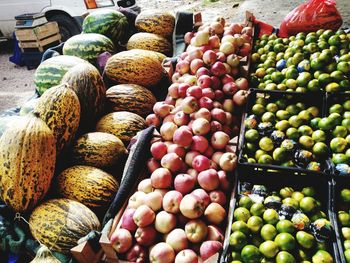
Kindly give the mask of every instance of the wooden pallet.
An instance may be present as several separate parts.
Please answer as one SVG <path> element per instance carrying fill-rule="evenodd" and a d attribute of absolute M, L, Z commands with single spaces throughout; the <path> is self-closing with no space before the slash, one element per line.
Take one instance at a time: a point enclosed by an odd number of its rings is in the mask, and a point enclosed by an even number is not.
<path fill-rule="evenodd" d="M 33 48 L 39 49 L 40 53 L 44 51 L 44 47 L 54 42 L 61 42 L 61 36 L 59 32 L 59 28 L 57 22 L 49 22 L 45 24 L 37 27 L 32 28 L 20 29 L 16 29 L 15 34 L 22 52 L 24 52 L 24 49 Z"/>

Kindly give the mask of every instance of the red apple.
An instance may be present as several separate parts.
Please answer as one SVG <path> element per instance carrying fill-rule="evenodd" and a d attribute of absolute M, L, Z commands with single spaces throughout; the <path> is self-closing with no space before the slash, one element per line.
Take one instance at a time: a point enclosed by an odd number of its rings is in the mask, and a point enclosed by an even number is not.
<path fill-rule="evenodd" d="M 205 31 L 198 31 L 196 35 L 195 36 L 195 46 L 199 47 L 200 46 L 209 44 L 209 33 Z"/>
<path fill-rule="evenodd" d="M 173 83 L 169 86 L 168 91 L 168 96 L 169 96 L 175 99 L 179 98 L 179 93 L 178 91 L 179 83 Z"/>
<path fill-rule="evenodd" d="M 179 72 L 175 72 L 172 76 L 172 78 L 171 78 L 173 83 L 179 83 L 181 78 L 181 74 Z"/>
<path fill-rule="evenodd" d="M 220 51 L 221 52 L 222 52 L 227 56 L 231 54 L 235 53 L 235 45 L 233 43 L 226 41 L 227 42 L 222 42 L 219 49 Z"/>
<path fill-rule="evenodd" d="M 203 155 L 199 155 L 195 157 L 192 162 L 192 166 L 196 171 L 200 172 L 206 170 L 208 170 L 210 167 L 210 163 L 211 163 L 210 159 Z"/>
<path fill-rule="evenodd" d="M 156 102 L 153 107 L 153 110 L 155 114 L 162 118 L 166 117 L 171 111 L 174 107 L 171 105 L 167 104 L 164 102 Z"/>
<path fill-rule="evenodd" d="M 189 115 L 184 113 L 183 111 L 178 111 L 174 116 L 174 123 L 179 126 L 187 125 L 189 123 L 190 119 Z"/>
<path fill-rule="evenodd" d="M 202 243 L 200 249 L 200 255 L 202 259 L 204 261 L 208 259 L 217 253 L 219 253 L 222 248 L 222 243 L 218 241 L 206 241 Z"/>
<path fill-rule="evenodd" d="M 183 197 L 182 193 L 178 191 L 174 190 L 170 190 L 172 191 L 167 192 L 164 196 L 162 204 L 164 210 L 167 212 L 175 214 L 179 212 L 179 206 Z"/>
<path fill-rule="evenodd" d="M 227 192 L 230 188 L 230 183 L 228 179 L 227 175 L 225 171 L 219 171 L 218 174 L 220 182 L 220 187 L 223 191 Z"/>
<path fill-rule="evenodd" d="M 213 102 L 210 98 L 206 97 L 201 97 L 199 100 L 199 107 L 201 108 L 205 108 L 209 110 L 212 110 L 214 106 L 213 107 Z"/>
<path fill-rule="evenodd" d="M 170 122 L 174 123 L 173 119 L 174 121 L 174 114 L 170 114 L 166 116 L 163 120 L 163 124 L 167 122 Z"/>
<path fill-rule="evenodd" d="M 186 149 L 183 147 L 179 145 L 174 143 L 174 144 L 169 145 L 167 151 L 169 153 L 176 153 L 180 158 L 184 159 L 186 154 Z"/>
<path fill-rule="evenodd" d="M 181 251 L 176 255 L 175 259 L 175 263 L 198 263 L 199 261 L 197 254 L 192 250 L 190 249 L 186 249 Z"/>
<path fill-rule="evenodd" d="M 140 205 L 136 210 L 133 216 L 134 221 L 137 226 L 140 227 L 144 227 L 149 225 L 152 224 L 155 218 L 155 214 L 153 210 L 146 205 Z"/>
<path fill-rule="evenodd" d="M 228 126 L 226 127 L 230 130 L 228 131 L 231 131 L 231 128 L 230 128 L 233 122 L 233 117 L 231 113 L 230 112 L 226 112 L 226 122 L 224 126 Z M 225 127 L 223 127 L 223 131 L 226 131 Z M 231 132 L 227 132 L 227 134 L 231 134 Z"/>
<path fill-rule="evenodd" d="M 137 190 L 140 191 L 141 191 L 147 194 L 148 193 L 152 192 L 152 188 L 151 179 L 149 178 L 145 179 L 143 179 L 143 180 L 139 182 Z M 157 168 L 159 168 L 158 166 Z"/>
<path fill-rule="evenodd" d="M 196 76 L 187 74 L 188 75 L 184 75 L 183 77 L 184 79 L 184 83 L 186 83 L 190 85 L 191 86 L 196 85 L 197 81 L 197 77 Z"/>
<path fill-rule="evenodd" d="M 137 191 L 129 198 L 128 207 L 136 209 L 143 204 L 144 199 L 146 195 L 146 193 L 139 191 Z"/>
<path fill-rule="evenodd" d="M 113 247 L 117 253 L 124 253 L 130 249 L 132 245 L 132 236 L 130 232 L 127 229 L 119 228 L 115 230 L 112 235 L 110 241 Z"/>
<path fill-rule="evenodd" d="M 243 34 L 247 34 L 251 36 L 253 35 L 253 31 L 252 27 L 247 27 L 249 26 L 245 27 L 244 27 L 240 33 Z"/>
<path fill-rule="evenodd" d="M 201 88 L 202 88 L 202 89 L 211 87 L 211 83 L 212 81 L 210 76 L 208 75 L 202 75 L 198 77 L 197 81 L 197 85 Z"/>
<path fill-rule="evenodd" d="M 176 65 L 175 71 L 180 73 L 182 75 L 189 72 L 190 68 L 190 62 L 186 60 L 181 60 L 183 61 L 179 61 Z"/>
<path fill-rule="evenodd" d="M 218 225 L 224 221 L 227 215 L 226 216 L 226 211 L 220 204 L 216 203 L 210 203 L 206 209 L 204 213 L 205 217 L 207 221 L 213 224 Z"/>
<path fill-rule="evenodd" d="M 191 39 L 194 37 L 194 32 L 186 32 L 186 34 L 184 36 L 184 40 L 186 44 L 190 44 Z"/>
<path fill-rule="evenodd" d="M 211 202 L 214 202 L 220 204 L 221 206 L 225 206 L 226 202 L 227 202 L 226 197 L 226 196 L 222 191 L 218 190 L 214 190 L 209 193 L 209 195 Z M 219 180 L 220 182 L 220 179 Z"/>
<path fill-rule="evenodd" d="M 164 242 L 162 242 L 157 244 L 150 250 L 149 259 L 150 263 L 170 263 L 174 262 L 175 258 L 175 253 L 171 246 Z"/>
<path fill-rule="evenodd" d="M 188 166 L 192 166 L 192 162 L 195 157 L 200 154 L 198 151 L 190 151 L 186 154 L 185 158 L 185 162 Z"/>
<path fill-rule="evenodd" d="M 192 137 L 193 135 L 190 129 L 186 126 L 182 126 L 176 130 L 173 135 L 173 139 L 174 143 L 178 144 L 179 146 L 186 147 L 190 146 L 192 142 Z"/>
<path fill-rule="evenodd" d="M 203 118 L 198 118 L 193 121 L 192 128 L 193 134 L 200 135 L 205 135 L 209 133 L 210 131 L 210 122 L 207 120 Z"/>
<path fill-rule="evenodd" d="M 168 244 L 174 249 L 175 253 L 176 253 L 187 248 L 188 248 L 188 242 L 186 234 L 184 230 L 180 228 L 176 228 L 169 233 L 166 238 L 166 243 Z"/>
<path fill-rule="evenodd" d="M 212 74 L 219 77 L 224 75 L 225 73 L 226 75 L 226 68 L 224 64 L 222 62 L 218 61 L 216 62 L 212 65 L 210 70 Z"/>
<path fill-rule="evenodd" d="M 175 106 L 176 100 L 170 96 L 169 95 L 165 98 L 164 103 L 165 103 L 172 106 Z M 172 108 L 171 112 L 175 109 L 173 108 Z"/>
<path fill-rule="evenodd" d="M 223 87 L 223 92 L 228 96 L 233 96 L 238 90 L 238 85 L 234 82 L 230 82 L 226 83 Z"/>
<path fill-rule="evenodd" d="M 146 246 L 150 246 L 154 244 L 156 240 L 157 234 L 156 230 L 153 225 L 148 225 L 150 226 L 136 228 L 137 229 L 134 236 L 136 241 L 139 245 Z"/>
<path fill-rule="evenodd" d="M 225 95 L 223 91 L 221 90 L 215 90 L 214 92 L 215 96 L 215 100 L 219 102 L 221 102 L 225 99 Z"/>
<path fill-rule="evenodd" d="M 197 99 L 200 99 L 202 96 L 202 91 L 201 87 L 197 86 L 191 86 L 191 87 L 187 89 L 186 94 L 187 97 L 190 97 L 191 96 Z"/>
<path fill-rule="evenodd" d="M 232 76 L 228 74 L 226 74 L 222 76 L 221 79 L 222 84 L 224 85 L 230 82 L 234 82 L 234 80 Z"/>
<path fill-rule="evenodd" d="M 161 211 L 156 215 L 155 222 L 155 227 L 158 232 L 165 234 L 170 232 L 170 231 L 176 227 L 176 223 L 177 223 L 176 217 L 174 214 L 166 212 L 167 211 Z"/>
<path fill-rule="evenodd" d="M 178 87 L 178 95 L 180 98 L 184 98 L 186 95 L 186 93 L 187 89 L 191 86 L 189 84 L 185 83 L 180 83 Z"/>
<path fill-rule="evenodd" d="M 151 175 L 151 183 L 153 188 L 160 189 L 166 189 L 171 187 L 172 183 L 172 175 L 168 169 L 164 168 L 157 168 Z"/>
<path fill-rule="evenodd" d="M 244 90 L 239 90 L 235 95 L 234 93 L 233 99 L 234 103 L 239 106 L 241 106 L 245 104 L 247 100 L 248 95 L 248 91 Z"/>
<path fill-rule="evenodd" d="M 192 177 L 195 182 L 197 182 L 198 171 L 194 170 L 196 169 L 191 168 L 187 170 L 186 173 Z"/>
<path fill-rule="evenodd" d="M 192 60 L 197 58 L 200 59 L 201 59 L 203 55 L 203 51 L 199 48 L 195 48 L 191 50 L 188 53 L 188 57 L 189 61 L 193 61 Z"/>
<path fill-rule="evenodd" d="M 182 166 L 182 159 L 175 153 L 167 153 L 166 156 L 165 154 L 161 160 L 161 166 L 168 169 L 172 172 L 176 172 L 180 170 Z"/>
<path fill-rule="evenodd" d="M 146 118 L 146 125 L 149 126 L 153 126 L 151 125 L 158 127 L 161 125 L 161 118 L 156 115 L 157 114 L 149 114 Z"/>
<path fill-rule="evenodd" d="M 151 173 L 155 170 L 160 167 L 160 163 L 156 160 L 154 158 L 150 158 L 147 162 L 147 167 L 149 172 Z"/>
<path fill-rule="evenodd" d="M 207 191 L 211 191 L 216 189 L 218 188 L 220 183 L 217 171 L 213 169 L 209 169 L 200 172 L 197 179 L 199 184 L 203 189 Z"/>
<path fill-rule="evenodd" d="M 225 113 L 233 113 L 234 109 L 234 103 L 232 99 L 226 99 L 222 102 L 223 108 L 223 110 L 227 112 Z"/>
<path fill-rule="evenodd" d="M 185 232 L 188 240 L 193 243 L 199 243 L 205 240 L 205 239 L 207 235 L 207 227 L 205 223 L 201 220 L 200 219 L 196 219 L 194 220 L 190 220 L 185 226 Z"/>
<path fill-rule="evenodd" d="M 182 214 L 186 217 L 191 219 L 198 218 L 202 215 L 205 209 L 204 203 L 202 199 L 199 197 L 195 195 L 191 194 L 186 194 L 181 201 L 180 206 L 180 210 Z"/>
<path fill-rule="evenodd" d="M 230 139 L 230 138 L 225 132 L 219 131 L 217 131 L 212 135 L 211 140 L 211 145 L 214 149 L 218 150 L 225 149 L 226 146 Z"/>
<path fill-rule="evenodd" d="M 213 225 L 209 225 L 208 227 L 208 231 L 207 240 L 219 241 L 219 242 L 223 243 L 224 239 L 224 236 L 222 232 L 218 227 Z"/>
<path fill-rule="evenodd" d="M 141 263 L 143 263 L 147 261 L 147 254 L 146 250 L 139 245 L 137 244 L 136 244 L 127 252 L 126 256 L 126 260 L 130 262 Z"/>
<path fill-rule="evenodd" d="M 216 53 L 217 55 L 217 60 L 220 62 L 225 62 L 226 60 L 226 55 L 222 52 L 220 51 Z"/>
<path fill-rule="evenodd" d="M 201 108 L 196 112 L 194 114 L 194 119 L 203 118 L 209 121 L 211 120 L 211 115 L 210 111 L 206 108 Z"/>
<path fill-rule="evenodd" d="M 203 53 L 203 61 L 206 65 L 210 66 L 214 64 L 216 62 L 217 58 L 217 57 L 216 53 L 212 50 L 209 50 Z"/>
<path fill-rule="evenodd" d="M 205 65 L 204 64 L 204 63 L 202 59 L 196 58 L 197 59 L 193 59 L 190 63 L 190 70 L 191 74 L 196 74 L 197 70 Z"/>
<path fill-rule="evenodd" d="M 237 166 L 237 157 L 235 153 L 231 152 L 227 152 L 223 154 L 220 159 L 219 164 L 222 170 L 226 171 L 227 172 L 231 172 L 235 170 Z"/>
<path fill-rule="evenodd" d="M 226 120 L 226 114 L 224 110 L 218 108 L 214 108 L 211 110 L 211 114 L 214 121 L 215 120 L 221 123 L 221 124 L 225 124 Z"/>
<path fill-rule="evenodd" d="M 190 96 L 183 99 L 182 104 L 181 102 L 182 111 L 187 114 L 190 114 L 198 110 L 199 108 L 198 102 L 197 101 L 195 97 Z"/>
<path fill-rule="evenodd" d="M 124 213 L 122 219 L 121 228 L 123 228 L 129 230 L 131 232 L 135 231 L 137 229 L 137 225 L 135 223 L 133 219 L 133 216 L 136 210 L 132 208 L 127 208 Z"/>
<path fill-rule="evenodd" d="M 224 30 L 224 25 L 223 25 L 219 22 L 217 21 L 215 21 L 211 23 L 210 26 L 213 30 L 215 35 L 216 34 L 219 35 L 223 34 Z"/>
<path fill-rule="evenodd" d="M 214 101 L 213 106 L 214 104 L 214 108 L 221 109 L 223 108 L 221 103 L 218 101 Z"/>
<path fill-rule="evenodd" d="M 240 58 L 235 54 L 231 54 L 227 56 L 227 58 L 226 63 L 230 65 L 230 66 L 234 68 L 239 66 L 240 62 Z"/>
<path fill-rule="evenodd" d="M 240 34 L 243 28 L 240 24 L 236 23 L 232 23 L 229 27 L 231 31 L 235 34 Z"/>
<path fill-rule="evenodd" d="M 198 69 L 196 73 L 196 75 L 197 79 L 198 77 L 197 82 L 199 78 L 204 75 L 211 75 L 210 71 L 208 71 L 210 70 L 204 67 L 202 67 Z"/>
<path fill-rule="evenodd" d="M 206 191 L 200 188 L 198 188 L 191 192 L 191 194 L 192 194 L 199 197 L 204 203 L 204 207 L 207 207 L 208 206 L 210 202 L 210 198 Z"/>
<path fill-rule="evenodd" d="M 211 158 L 214 153 L 214 149 L 210 146 L 209 145 L 207 149 L 204 153 L 204 156 L 208 157 L 206 158 Z M 212 161 L 211 163 L 213 163 Z"/>
<path fill-rule="evenodd" d="M 240 77 L 242 78 L 239 78 L 235 81 L 237 85 L 240 90 L 248 90 L 249 86 L 248 81 L 246 78 Z"/>
<path fill-rule="evenodd" d="M 198 151 L 200 153 L 204 153 L 208 147 L 209 145 L 209 143 L 207 139 L 203 136 L 199 135 L 196 135 L 192 137 L 192 143 L 191 150 L 194 151 Z"/>
<path fill-rule="evenodd" d="M 248 43 L 244 43 L 240 49 L 239 50 L 239 55 L 240 55 L 244 57 L 244 56 L 248 56 L 250 53 L 251 49 L 251 45 Z"/>
<path fill-rule="evenodd" d="M 222 127 L 221 123 L 220 123 L 217 121 L 212 121 L 210 122 L 211 128 L 211 132 L 212 134 L 218 131 L 222 131 Z"/>
<path fill-rule="evenodd" d="M 221 157 L 223 153 L 224 152 L 216 151 L 218 152 L 214 152 L 212 157 L 211 158 L 212 161 L 219 165 L 219 162 Z"/>
<path fill-rule="evenodd" d="M 192 191 L 194 188 L 197 182 L 196 177 L 192 176 L 191 175 L 182 173 L 177 175 L 174 180 L 174 189 L 182 194 L 186 194 Z"/>
<path fill-rule="evenodd" d="M 164 140 L 171 141 L 173 138 L 174 132 L 176 131 L 177 127 L 173 122 L 165 122 L 167 123 L 163 123 L 160 129 L 160 131 L 161 135 Z"/>
<path fill-rule="evenodd" d="M 157 192 L 161 194 L 163 198 L 165 195 L 169 190 L 167 189 L 154 189 L 153 192 Z"/>
<path fill-rule="evenodd" d="M 206 97 L 212 100 L 216 99 L 215 98 L 215 94 L 213 89 L 211 88 L 204 88 L 202 91 L 202 97 Z"/>
<path fill-rule="evenodd" d="M 167 147 L 163 142 L 159 141 L 152 144 L 150 150 L 153 157 L 154 158 L 157 160 L 163 159 L 162 158 L 167 152 Z"/>
<path fill-rule="evenodd" d="M 161 194 L 157 192 L 151 192 L 147 194 L 144 200 L 144 204 L 148 206 L 154 211 L 156 212 L 162 208 L 162 202 L 163 198 Z"/>
<path fill-rule="evenodd" d="M 238 75 L 240 72 L 239 67 L 234 67 L 232 68 L 231 69 L 231 73 L 230 74 L 234 77 L 238 76 Z"/>
<path fill-rule="evenodd" d="M 219 89 L 221 87 L 221 83 L 220 79 L 216 76 L 211 76 L 211 88 L 215 90 Z"/>

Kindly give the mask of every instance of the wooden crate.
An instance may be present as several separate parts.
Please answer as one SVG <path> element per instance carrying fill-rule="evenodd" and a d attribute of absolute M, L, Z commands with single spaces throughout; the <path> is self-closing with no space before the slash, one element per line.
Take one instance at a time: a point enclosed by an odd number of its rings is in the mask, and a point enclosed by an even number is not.
<path fill-rule="evenodd" d="M 22 52 L 24 52 L 24 49 L 33 48 L 39 49 L 40 53 L 44 51 L 44 47 L 54 42 L 61 42 L 61 36 L 59 32 L 59 28 L 57 22 L 49 22 L 45 24 L 37 27 L 32 28 L 20 29 L 16 29 L 15 34 Z"/>

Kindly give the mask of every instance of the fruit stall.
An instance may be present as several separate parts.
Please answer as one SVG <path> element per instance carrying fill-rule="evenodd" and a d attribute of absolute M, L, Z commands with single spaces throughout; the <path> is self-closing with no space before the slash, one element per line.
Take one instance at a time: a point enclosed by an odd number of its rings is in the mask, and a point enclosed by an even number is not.
<path fill-rule="evenodd" d="M 17 108 L 0 117 L 0 219 L 2 227 L 0 257 L 9 262 L 218 262 L 247 263 L 270 262 L 284 263 L 289 262 L 350 262 L 350 92 L 350 34 L 343 29 L 335 30 L 322 27 L 284 37 L 262 31 L 262 25 L 249 11 L 243 23 L 232 23 L 221 17 L 206 23 L 202 22 L 200 14 L 185 13 L 175 14 L 159 10 L 146 10 L 136 14 L 129 11 L 102 10 L 91 13 L 84 18 L 82 34 L 73 36 L 56 48 L 52 48 L 35 71 L 36 96 Z"/>

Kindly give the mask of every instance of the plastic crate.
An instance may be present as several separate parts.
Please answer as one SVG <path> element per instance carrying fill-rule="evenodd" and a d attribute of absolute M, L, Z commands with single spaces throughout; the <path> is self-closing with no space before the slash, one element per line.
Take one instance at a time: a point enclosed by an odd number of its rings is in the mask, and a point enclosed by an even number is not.
<path fill-rule="evenodd" d="M 244 136 L 246 129 L 244 121 L 248 116 L 252 114 L 251 111 L 252 108 L 255 103 L 257 96 L 260 97 L 268 98 L 272 101 L 283 98 L 287 98 L 291 103 L 302 102 L 309 106 L 315 106 L 320 110 L 319 116 L 323 117 L 325 113 L 324 111 L 325 107 L 325 96 L 321 93 L 316 93 L 311 96 L 308 96 L 309 94 L 294 92 L 268 91 L 266 90 L 254 89 L 250 89 L 245 111 L 242 116 L 242 121 L 239 142 L 239 152 L 238 165 L 241 166 L 251 167 L 251 169 L 257 169 L 261 171 L 275 170 L 278 171 L 291 171 L 297 174 L 312 174 L 317 175 L 328 176 L 332 173 L 332 168 L 328 157 L 322 164 L 322 171 L 315 171 L 309 170 L 305 168 L 295 166 L 293 167 L 286 167 L 274 164 L 267 164 L 249 163 L 247 159 L 244 155 L 246 154 L 245 144 L 245 140 Z"/>
<path fill-rule="evenodd" d="M 344 254 L 344 247 L 343 243 L 344 239 L 341 232 L 341 225 L 338 219 L 337 215 L 340 210 L 341 203 L 339 197 L 340 191 L 344 188 L 349 188 L 350 190 L 350 181 L 348 178 L 344 177 L 338 177 L 332 179 L 332 206 L 331 206 L 334 219 L 334 223 L 335 233 L 337 237 L 338 248 L 340 260 L 340 262 L 345 263 L 346 263 L 345 257 Z"/>
<path fill-rule="evenodd" d="M 301 176 L 290 171 L 282 171 L 276 172 L 266 171 L 262 173 L 261 171 L 247 169 L 247 167 L 239 167 L 237 170 L 237 179 L 234 187 L 235 191 L 230 202 L 230 211 L 228 215 L 228 230 L 233 222 L 233 213 L 241 191 L 242 183 L 244 182 L 248 182 L 252 184 L 259 184 L 264 185 L 268 188 L 269 192 L 279 190 L 284 187 L 290 186 L 295 190 L 302 190 L 302 188 L 311 186 L 316 189 L 318 196 L 318 200 L 320 200 L 322 205 L 322 210 L 326 213 L 329 220 L 335 228 L 331 237 L 327 242 L 328 248 L 328 252 L 332 254 L 334 262 L 342 262 L 340 259 L 338 247 L 338 239 L 335 230 L 336 228 L 334 220 L 332 208 L 333 202 L 333 196 L 332 192 L 333 186 L 332 181 L 325 177 L 321 177 L 316 181 L 313 176 L 307 175 Z M 220 263 L 229 262 L 230 251 L 229 240 L 230 235 L 226 233 L 223 251 L 220 258 Z"/>

